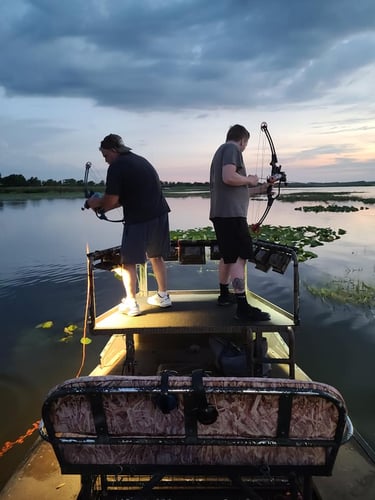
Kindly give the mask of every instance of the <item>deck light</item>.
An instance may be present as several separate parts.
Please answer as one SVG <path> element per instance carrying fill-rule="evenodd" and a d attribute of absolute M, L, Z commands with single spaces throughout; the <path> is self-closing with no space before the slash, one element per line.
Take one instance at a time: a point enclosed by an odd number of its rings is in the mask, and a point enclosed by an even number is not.
<path fill-rule="evenodd" d="M 279 247 L 271 245 L 263 245 L 255 242 L 254 249 L 254 255 L 252 259 L 249 260 L 255 264 L 255 268 L 267 273 L 269 269 L 272 268 L 272 270 L 281 274 L 284 274 L 292 258 L 291 252 L 286 251 L 285 247 Z"/>

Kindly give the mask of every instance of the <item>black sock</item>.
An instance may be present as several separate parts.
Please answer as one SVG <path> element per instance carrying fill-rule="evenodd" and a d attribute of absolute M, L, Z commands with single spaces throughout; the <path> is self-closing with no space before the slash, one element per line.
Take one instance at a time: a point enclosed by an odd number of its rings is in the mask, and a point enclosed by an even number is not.
<path fill-rule="evenodd" d="M 225 296 L 229 295 L 229 285 L 227 284 L 221 284 L 220 282 L 220 294 L 221 296 Z"/>
<path fill-rule="evenodd" d="M 241 293 L 237 293 L 235 294 L 237 303 L 237 306 L 239 310 L 244 310 L 248 308 L 248 304 L 245 291 Z"/>

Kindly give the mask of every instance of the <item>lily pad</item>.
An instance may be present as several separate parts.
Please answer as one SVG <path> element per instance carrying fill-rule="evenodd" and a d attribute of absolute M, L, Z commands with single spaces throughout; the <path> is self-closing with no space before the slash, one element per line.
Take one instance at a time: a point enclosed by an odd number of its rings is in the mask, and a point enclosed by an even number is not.
<path fill-rule="evenodd" d="M 53 321 L 48 321 L 41 323 L 36 326 L 35 328 L 49 329 L 53 327 L 54 325 Z"/>
<path fill-rule="evenodd" d="M 73 337 L 69 336 L 63 336 L 65 337 L 61 337 L 59 340 L 59 342 L 69 342 L 71 341 Z"/>
<path fill-rule="evenodd" d="M 77 325 L 72 324 L 68 325 L 68 326 L 64 328 L 64 333 L 69 334 L 67 335 L 72 335 L 74 332 L 78 327 Z"/>

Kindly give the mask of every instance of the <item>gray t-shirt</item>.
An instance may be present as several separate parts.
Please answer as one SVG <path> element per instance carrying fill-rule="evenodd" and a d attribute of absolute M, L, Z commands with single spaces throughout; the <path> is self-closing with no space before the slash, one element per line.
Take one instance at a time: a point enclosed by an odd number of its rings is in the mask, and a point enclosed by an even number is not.
<path fill-rule="evenodd" d="M 237 145 L 232 142 L 226 142 L 219 147 L 212 160 L 210 172 L 210 187 L 211 197 L 209 218 L 212 219 L 216 217 L 247 217 L 249 202 L 249 191 L 247 185 L 241 186 L 230 186 L 224 183 L 222 179 L 222 167 L 227 164 L 232 164 L 236 165 L 236 170 L 239 175 L 247 176 L 242 154 Z"/>

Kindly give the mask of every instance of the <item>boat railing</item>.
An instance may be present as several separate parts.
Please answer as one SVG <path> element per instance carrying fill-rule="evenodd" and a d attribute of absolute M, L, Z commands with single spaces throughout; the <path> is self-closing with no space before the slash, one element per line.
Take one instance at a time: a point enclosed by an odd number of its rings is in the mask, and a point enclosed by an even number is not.
<path fill-rule="evenodd" d="M 190 290 L 170 290 L 173 306 L 161 314 L 159 308 L 148 305 L 148 271 L 147 264 L 138 266 L 138 280 L 139 290 L 137 295 L 142 314 L 133 318 L 120 313 L 117 304 L 97 316 L 94 277 L 94 270 L 101 269 L 122 273 L 120 246 L 88 253 L 89 299 L 85 321 L 88 325 L 92 334 L 110 335 L 122 333 L 125 337 L 127 355 L 125 359 L 126 370 L 134 371 L 135 362 L 134 332 L 140 334 L 184 335 L 199 334 L 206 335 L 239 335 L 241 344 L 246 345 L 249 374 L 258 375 L 263 372 L 264 365 L 270 363 L 287 365 L 290 378 L 295 378 L 295 328 L 299 323 L 299 284 L 298 261 L 295 249 L 286 246 L 257 239 L 254 243 L 253 262 L 262 272 L 272 269 L 278 273 L 284 274 L 290 262 L 293 262 L 293 312 L 289 312 L 249 290 L 246 286 L 249 303 L 269 313 L 270 320 L 261 324 L 244 322 L 238 320 L 223 307 L 217 308 L 217 290 L 204 290 L 200 289 Z M 211 261 L 220 259 L 216 240 L 180 240 L 172 242 L 170 260 L 178 260 L 177 265 L 204 265 L 208 254 Z M 264 335 L 276 331 L 286 342 L 286 346 L 281 353 L 269 360 L 263 354 Z M 253 339 L 255 346 L 253 350 Z"/>
<path fill-rule="evenodd" d="M 294 325 L 299 325 L 300 299 L 298 258 L 295 247 L 258 239 L 253 241 L 253 257 L 248 261 L 255 264 L 255 268 L 263 272 L 273 271 L 283 275 L 292 261 L 293 264 L 293 278 L 292 289 L 293 299 L 292 312 Z M 182 265 L 189 265 L 206 264 L 208 256 L 211 261 L 218 261 L 220 257 L 217 241 L 213 239 L 202 239 L 198 240 L 184 239 L 171 241 L 169 254 L 164 260 L 169 261 L 174 261 Z M 117 246 L 106 249 L 87 253 L 88 265 L 88 271 L 91 285 L 90 292 L 91 317 L 95 319 L 96 313 L 94 286 L 94 269 L 99 269 L 111 271 L 121 266 L 121 247 Z M 138 272 L 139 295 L 148 296 L 147 264 L 137 266 Z"/>

